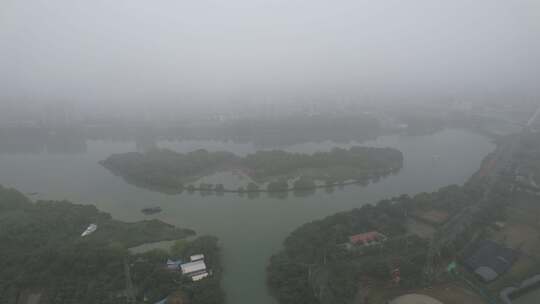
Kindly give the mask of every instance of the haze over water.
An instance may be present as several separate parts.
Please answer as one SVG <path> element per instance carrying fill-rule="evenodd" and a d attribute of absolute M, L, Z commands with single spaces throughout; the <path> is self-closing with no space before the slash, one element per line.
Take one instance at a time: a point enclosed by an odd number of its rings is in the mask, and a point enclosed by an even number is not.
<path fill-rule="evenodd" d="M 413 194 L 425 191 L 432 191 L 446 185 L 465 182 L 477 169 L 483 157 L 495 148 L 486 137 L 461 130 L 450 129 L 426 136 L 384 136 L 374 141 L 361 143 L 366 146 L 395 147 L 404 153 L 404 167 L 399 173 L 364 187 L 353 185 L 330 194 L 320 189 L 313 195 L 302 197 L 291 194 L 285 199 L 268 198 L 265 194 L 254 200 L 233 194 L 201 196 L 196 194 L 167 195 L 135 187 L 126 183 L 119 177 L 113 175 L 97 163 L 111 154 L 136 150 L 134 142 L 115 142 L 89 141 L 86 152 L 79 154 L 0 154 L 0 184 L 17 188 L 24 192 L 38 192 L 36 199 L 68 199 L 78 203 L 95 204 L 99 209 L 111 213 L 114 218 L 129 221 L 156 218 L 175 225 L 194 229 L 201 234 L 211 234 L 219 237 L 223 250 L 223 264 L 225 271 L 223 281 L 228 303 L 241 304 L 256 303 L 269 304 L 275 302 L 267 293 L 265 282 L 265 268 L 270 256 L 279 250 L 284 239 L 290 232 L 302 224 L 343 210 L 347 210 L 393 196 L 406 193 Z M 251 144 L 243 144 L 191 141 L 159 143 L 182 152 L 186 152 L 201 148 L 212 150 L 226 149 L 241 155 L 256 150 Z M 325 142 L 301 144 L 285 147 L 285 150 L 300 152 L 313 152 L 343 145 Z M 139 209 L 156 205 L 163 207 L 163 212 L 152 216 L 144 216 Z"/>
<path fill-rule="evenodd" d="M 463 184 L 479 167 L 483 158 L 496 148 L 489 139 L 521 129 L 525 118 L 532 122 L 527 131 L 540 130 L 540 121 L 533 126 L 530 109 L 540 109 L 540 1 L 536 0 L 216 0 L 181 1 L 115 0 L 0 0 L 0 185 L 17 189 L 34 199 L 69 200 L 76 203 L 93 204 L 115 218 L 130 222 L 155 218 L 174 225 L 218 237 L 223 250 L 223 284 L 228 304 L 276 304 L 267 291 L 265 269 L 271 255 L 280 251 L 284 239 L 302 224 L 393 196 L 433 191 L 451 184 Z M 283 199 L 262 194 L 255 198 L 231 193 L 204 195 L 199 192 L 170 195 L 135 187 L 97 163 L 115 153 L 138 151 L 155 144 L 154 139 L 191 139 L 183 141 L 158 141 L 156 146 L 186 153 L 198 149 L 231 151 L 242 156 L 254 152 L 260 147 L 307 153 L 355 145 L 396 148 L 405 155 L 402 170 L 367 186 L 352 185 L 329 192 L 322 188 L 307 196 L 290 193 Z M 160 206 L 163 212 L 144 216 L 141 208 Z M 226 184 L 227 174 L 217 175 L 211 184 Z M 30 274 L 44 275 L 24 264 Z M 346 141 L 378 138 L 360 143 Z M 19 291 L 13 293 L 16 302 L 21 298 Z M 155 178 L 143 172 L 144 180 Z M 408 136 L 398 134 L 428 134 L 432 135 Z M 139 297 L 150 289 L 140 289 Z"/>

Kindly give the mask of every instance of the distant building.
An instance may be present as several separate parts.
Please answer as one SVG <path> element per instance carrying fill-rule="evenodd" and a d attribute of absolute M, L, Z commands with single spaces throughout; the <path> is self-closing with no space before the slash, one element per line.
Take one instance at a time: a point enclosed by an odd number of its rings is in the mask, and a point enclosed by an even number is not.
<path fill-rule="evenodd" d="M 472 249 L 465 253 L 465 258 L 464 263 L 465 267 L 479 276 L 483 281 L 488 282 L 495 280 L 499 276 L 508 271 L 516 260 L 519 254 L 518 252 L 512 249 L 504 247 L 490 240 L 482 240 L 475 245 Z"/>
<path fill-rule="evenodd" d="M 353 235 L 349 237 L 349 242 L 351 245 L 360 246 L 369 246 L 379 244 L 387 240 L 386 236 L 376 231 L 371 231 L 365 233 Z"/>

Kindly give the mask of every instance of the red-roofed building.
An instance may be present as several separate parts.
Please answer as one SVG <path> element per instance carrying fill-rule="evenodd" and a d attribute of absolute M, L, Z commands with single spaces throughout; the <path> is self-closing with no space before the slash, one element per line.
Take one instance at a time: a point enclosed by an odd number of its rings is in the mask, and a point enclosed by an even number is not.
<path fill-rule="evenodd" d="M 368 232 L 351 236 L 349 238 L 350 243 L 354 245 L 366 246 L 378 244 L 385 241 L 387 238 L 386 236 L 376 231 L 372 231 Z"/>

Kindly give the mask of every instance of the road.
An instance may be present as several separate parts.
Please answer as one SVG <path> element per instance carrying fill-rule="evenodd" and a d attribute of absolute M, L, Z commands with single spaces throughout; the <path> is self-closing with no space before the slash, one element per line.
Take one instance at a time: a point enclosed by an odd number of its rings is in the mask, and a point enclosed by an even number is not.
<path fill-rule="evenodd" d="M 491 165 L 486 172 L 484 172 L 487 185 L 482 198 L 476 203 L 462 210 L 451 218 L 440 228 L 435 233 L 430 241 L 424 272 L 428 285 L 432 282 L 435 276 L 434 263 L 434 259 L 440 252 L 444 246 L 451 243 L 472 224 L 475 217 L 486 208 L 488 208 L 491 201 L 490 197 L 501 171 L 511 163 L 513 154 L 519 144 L 521 136 L 526 132 L 540 114 L 540 105 L 520 133 L 513 137 L 505 143 L 499 146 L 492 157 Z"/>
<path fill-rule="evenodd" d="M 126 284 L 126 289 L 125 294 L 127 299 L 127 303 L 132 304 L 136 302 L 135 294 L 135 290 L 134 290 L 132 281 L 130 273 L 130 269 L 127 258 L 125 258 L 124 261 L 124 265 Z"/>
<path fill-rule="evenodd" d="M 533 115 L 529 120 L 527 123 L 527 125 L 529 128 L 538 117 L 540 114 L 540 106 L 539 106 L 536 111 Z"/>

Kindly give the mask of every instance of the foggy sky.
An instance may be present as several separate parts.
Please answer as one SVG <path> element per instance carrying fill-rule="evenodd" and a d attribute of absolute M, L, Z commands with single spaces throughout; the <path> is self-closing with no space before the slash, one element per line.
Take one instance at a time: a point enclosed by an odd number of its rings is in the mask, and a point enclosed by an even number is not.
<path fill-rule="evenodd" d="M 460 96 L 469 92 L 524 92 L 537 95 L 540 81 L 540 2 L 533 0 L 344 0 L 340 1 L 304 0 L 155 0 L 82 0 L 0 0 L 0 103 L 53 103 L 59 101 L 76 104 L 107 106 L 135 104 L 158 105 L 200 102 L 227 103 L 243 98 L 256 102 L 262 100 L 292 100 L 299 97 L 334 96 L 364 97 L 405 92 L 428 91 Z"/>

